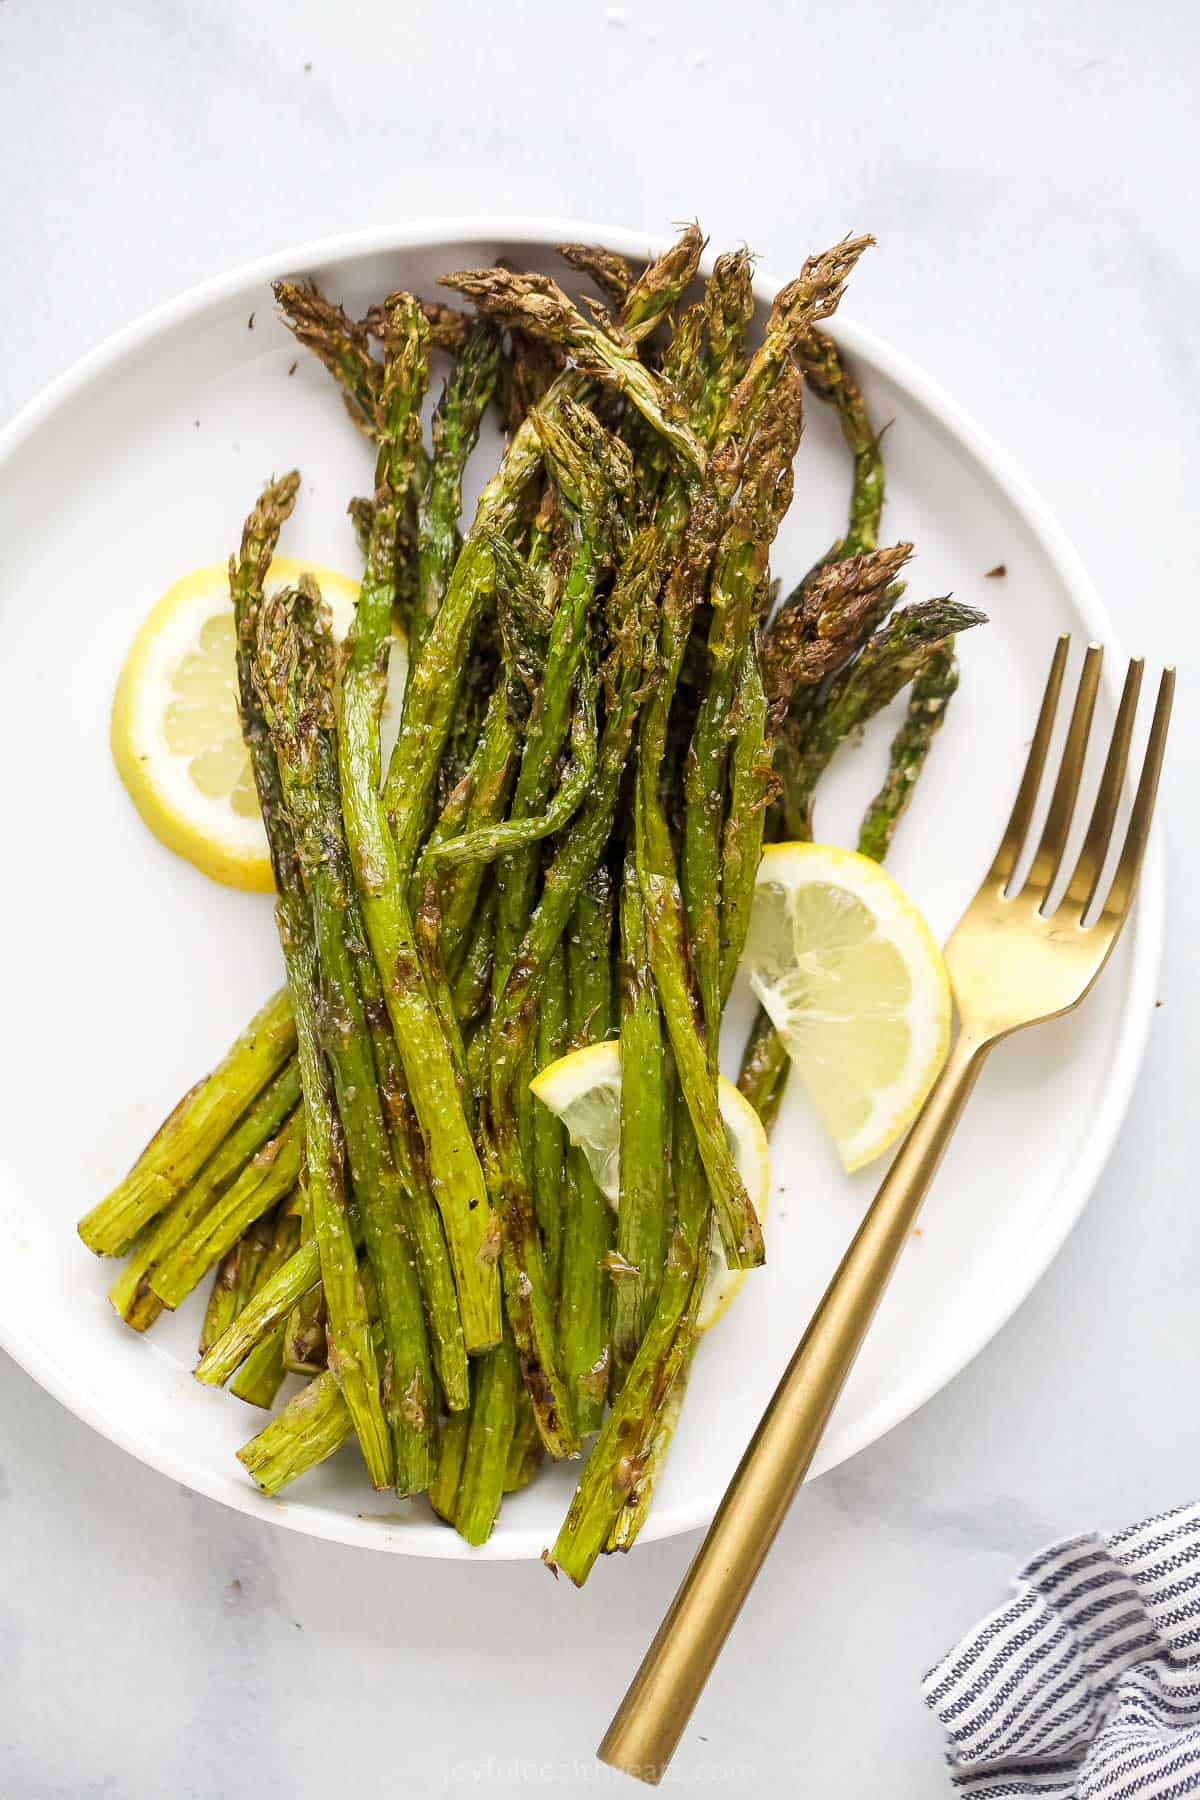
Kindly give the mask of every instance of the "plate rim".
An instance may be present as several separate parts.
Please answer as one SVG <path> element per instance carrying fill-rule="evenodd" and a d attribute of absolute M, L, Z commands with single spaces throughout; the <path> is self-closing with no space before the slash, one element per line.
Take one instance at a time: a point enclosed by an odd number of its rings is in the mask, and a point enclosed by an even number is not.
<path fill-rule="evenodd" d="M 548 248 L 567 241 L 600 242 L 633 259 L 660 254 L 669 239 L 649 231 L 553 215 L 455 215 L 331 234 L 280 248 L 193 284 L 104 338 L 41 388 L 0 430 L 0 479 L 21 448 L 53 415 L 140 346 L 278 273 L 376 254 L 449 249 L 465 243 L 521 241 Z M 809 1480 L 829 1471 L 886 1435 L 962 1373 L 1032 1294 L 1079 1219 L 1110 1156 L 1125 1119 L 1148 1041 L 1162 951 L 1165 915 L 1165 847 L 1161 816 L 1150 835 L 1134 918 L 1127 1004 L 1092 1131 L 1072 1177 L 1069 1202 L 1031 1244 L 1028 1283 L 972 1336 L 962 1340 L 933 1376 L 902 1383 L 887 1405 L 877 1404 L 839 1444 L 836 1459 L 817 1458 Z M 479 1550 L 466 1547 L 451 1531 L 419 1536 L 389 1520 L 269 1499 L 233 1473 L 221 1475 L 150 1439 L 75 1389 L 70 1376 L 38 1343 L 0 1319 L 0 1345 L 27 1374 L 80 1420 L 158 1473 L 235 1510 L 317 1539 L 385 1552 L 448 1560 L 526 1561 L 542 1553 L 531 1527 L 499 1535 Z M 1106 648 L 1104 685 L 1115 693 L 1114 669 L 1125 660 L 1102 598 L 1073 545 L 1048 506 L 1010 458 L 918 364 L 871 331 L 840 315 L 829 328 L 841 346 L 869 362 L 966 449 L 992 480 L 1038 543 L 1090 638 Z M 652 1509 L 639 1541 L 646 1544 L 708 1526 L 717 1497 Z M 769 304 L 783 283 L 761 265 L 754 276 L 755 299 Z"/>

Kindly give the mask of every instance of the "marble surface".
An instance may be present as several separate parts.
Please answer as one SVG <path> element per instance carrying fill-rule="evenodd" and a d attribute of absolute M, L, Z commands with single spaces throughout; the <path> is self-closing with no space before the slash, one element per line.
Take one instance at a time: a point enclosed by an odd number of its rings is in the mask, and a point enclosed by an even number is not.
<path fill-rule="evenodd" d="M 270 248 L 342 228 L 460 212 L 568 212 L 657 230 L 696 212 L 718 242 L 744 237 L 777 269 L 853 226 L 882 240 L 855 282 L 853 313 L 915 356 L 1010 450 L 1054 507 L 1102 586 L 1124 642 L 1182 665 L 1180 708 L 1167 787 L 1171 891 L 1162 999 L 1142 1077 L 1116 1153 L 1079 1228 L 1036 1293 L 978 1361 L 915 1418 L 802 1496 L 671 1771 L 678 1787 L 742 1792 L 920 1796 L 945 1791 L 937 1736 L 918 1699 L 920 1673 L 999 1593 L 1018 1560 L 1050 1536 L 1155 1511 L 1200 1492 L 1192 1400 L 1200 1372 L 1200 1244 L 1190 1177 L 1200 921 L 1196 812 L 1197 563 L 1188 512 L 1200 451 L 1200 240 L 1194 222 L 1200 15 L 1187 0 L 1159 0 L 1152 27 L 1117 2 L 809 7 L 676 0 L 435 8 L 234 0 L 0 1 L 5 280 L 0 290 L 0 417 L 113 328 L 189 283 Z M 270 1531 L 185 1492 L 92 1435 L 0 1356 L 0 1793 L 24 1797 L 214 1796 L 551 1791 L 566 1798 L 620 1785 L 590 1753 L 694 1546 L 681 1539 L 604 1568 L 580 1597 L 532 1567 L 430 1565 L 380 1559 Z"/>

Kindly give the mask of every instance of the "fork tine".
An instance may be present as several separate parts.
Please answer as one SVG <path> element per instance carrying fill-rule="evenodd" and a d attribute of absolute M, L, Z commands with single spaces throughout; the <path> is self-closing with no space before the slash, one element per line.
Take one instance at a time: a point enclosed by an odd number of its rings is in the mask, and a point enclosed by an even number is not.
<path fill-rule="evenodd" d="M 1035 897 L 1040 892 L 1044 899 L 1052 888 L 1061 864 L 1071 826 L 1086 754 L 1104 652 L 1099 644 L 1088 644 L 1056 781 L 1042 835 L 1026 884 Z"/>
<path fill-rule="evenodd" d="M 1085 840 L 1065 898 L 1066 902 L 1082 917 L 1093 901 L 1108 852 L 1124 782 L 1132 733 L 1144 670 L 1144 659 L 1137 657 L 1130 660 L 1114 727 Z"/>
<path fill-rule="evenodd" d="M 1054 724 L 1070 640 L 1068 633 L 1059 637 L 1054 653 L 1034 734 L 1012 811 L 987 880 L 1006 885 L 1011 878 L 1021 853 L 1035 805 Z"/>
<path fill-rule="evenodd" d="M 1119 864 L 1104 907 L 1104 916 L 1123 920 L 1131 905 L 1139 876 L 1154 809 L 1171 713 L 1175 686 L 1175 669 L 1167 666 L 1161 676 L 1154 714 L 1139 782 Z"/>

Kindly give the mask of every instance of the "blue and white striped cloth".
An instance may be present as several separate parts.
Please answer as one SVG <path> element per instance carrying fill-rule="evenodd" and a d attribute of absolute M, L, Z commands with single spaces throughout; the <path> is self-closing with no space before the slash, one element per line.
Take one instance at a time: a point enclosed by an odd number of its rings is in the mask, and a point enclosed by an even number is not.
<path fill-rule="evenodd" d="M 926 1677 L 923 1695 L 946 1731 L 953 1786 L 971 1800 L 1056 1796 L 1077 1800 L 1165 1800 L 1200 1792 L 1200 1503 L 1194 1503 L 1109 1535 L 1087 1534 L 1043 1550 L 1018 1576 L 1015 1596 L 964 1638 Z"/>

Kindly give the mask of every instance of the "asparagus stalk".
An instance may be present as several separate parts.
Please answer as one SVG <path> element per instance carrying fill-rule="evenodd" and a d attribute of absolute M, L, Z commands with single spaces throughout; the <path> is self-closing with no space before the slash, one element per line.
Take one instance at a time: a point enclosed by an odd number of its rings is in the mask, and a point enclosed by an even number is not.
<path fill-rule="evenodd" d="M 536 1419 L 526 1391 L 518 1385 L 516 1404 L 516 1420 L 503 1479 L 503 1494 L 508 1494 L 519 1490 L 531 1481 L 543 1459 L 544 1450 L 537 1427 Z"/>
<path fill-rule="evenodd" d="M 317 1375 L 328 1368 L 327 1312 L 323 1290 L 319 1285 L 296 1302 L 285 1323 L 282 1350 L 285 1372 L 306 1377 Z"/>
<path fill-rule="evenodd" d="M 438 1438 L 438 1456 L 436 1472 L 428 1494 L 432 1509 L 444 1522 L 453 1525 L 459 1488 L 470 1425 L 470 1413 L 465 1410 L 451 1414 L 443 1423 Z"/>
<path fill-rule="evenodd" d="M 811 714 L 800 744 L 794 777 L 784 798 L 790 836 L 805 840 L 811 837 L 812 805 L 816 783 L 838 746 L 892 700 L 924 667 L 932 650 L 942 646 L 957 633 L 985 622 L 984 614 L 947 596 L 901 610 L 869 640 L 858 659 L 833 681 L 823 705 Z"/>
<path fill-rule="evenodd" d="M 267 1221 L 255 1221 L 220 1262 L 209 1297 L 199 1339 L 199 1348 L 202 1355 L 211 1344 L 243 1310 L 254 1289 L 259 1271 L 269 1248 L 271 1231 Z"/>
<path fill-rule="evenodd" d="M 633 270 L 623 257 L 601 246 L 592 246 L 576 243 L 564 243 L 556 246 L 557 251 L 574 270 L 590 277 L 610 302 L 619 307 L 624 305 L 634 282 Z"/>
<path fill-rule="evenodd" d="M 237 1452 L 238 1458 L 264 1494 L 275 1495 L 298 1476 L 327 1459 L 354 1435 L 354 1427 L 342 1388 L 332 1370 L 314 1377 L 261 1431 Z"/>
<path fill-rule="evenodd" d="M 745 248 L 718 257 L 706 289 L 704 303 L 708 343 L 700 366 L 702 381 L 694 423 L 704 442 L 711 443 L 736 383 L 745 371 L 745 336 L 754 312 L 751 259 Z"/>
<path fill-rule="evenodd" d="M 565 1127 L 547 1106 L 537 1106 L 533 1118 L 533 1191 L 535 1214 L 543 1246 L 547 1284 L 552 1299 L 559 1295 L 564 1232 L 564 1193 L 566 1150 Z M 562 944 L 549 956 L 539 999 L 535 1065 L 539 1072 L 567 1052 L 570 1036 L 566 958 Z"/>
<path fill-rule="evenodd" d="M 454 1524 L 460 1535 L 469 1543 L 480 1546 L 490 1536 L 500 1505 L 516 1421 L 517 1397 L 521 1380 L 515 1349 L 507 1334 L 502 1343 L 474 1366 L 471 1408 L 461 1473 L 454 1509 Z"/>
<path fill-rule="evenodd" d="M 570 729 L 571 759 L 562 772 L 557 789 L 542 812 L 522 813 L 501 824 L 482 825 L 429 847 L 424 860 L 432 869 L 456 868 L 466 864 L 483 864 L 526 850 L 563 829 L 576 812 L 595 775 L 598 745 L 595 706 L 597 682 L 594 672 L 586 666 L 579 673 L 577 698 Z"/>
<path fill-rule="evenodd" d="M 277 280 L 273 285 L 274 296 L 297 340 L 316 355 L 339 383 L 348 412 L 355 424 L 368 435 L 373 435 L 382 369 L 372 354 L 367 326 L 351 320 L 342 308 L 326 299 L 312 280 Z"/>
<path fill-rule="evenodd" d="M 395 309 L 396 352 L 388 357 L 377 434 L 380 446 L 371 552 L 361 586 L 342 689 L 342 725 L 339 740 L 345 826 L 368 938 L 380 972 L 384 998 L 426 1148 L 432 1191 L 442 1216 L 455 1276 L 467 1350 L 480 1350 L 499 1340 L 499 1293 L 495 1265 L 497 1245 L 484 1179 L 466 1121 L 456 1070 L 422 971 L 404 886 L 407 879 L 380 795 L 379 717 L 382 703 L 394 578 L 395 519 L 399 496 L 406 484 L 408 443 L 419 426 L 414 403 L 424 356 L 413 303 L 398 303 Z M 446 615 L 446 603 L 438 613 L 415 668 L 424 667 Z M 410 677 L 405 719 L 414 696 Z"/>
<path fill-rule="evenodd" d="M 887 549 L 866 552 L 821 565 L 777 613 L 766 634 L 763 651 L 763 680 L 771 702 L 791 702 L 798 692 L 810 692 L 822 679 L 843 667 L 875 625 L 899 573 L 913 553 L 911 543 L 901 543 Z"/>
<path fill-rule="evenodd" d="M 685 1100 L 676 1102 L 673 1164 L 676 1196 L 676 1218 L 660 1294 L 649 1325 L 593 1447 L 551 1553 L 551 1564 L 565 1571 L 576 1585 L 583 1585 L 596 1558 L 606 1546 L 624 1506 L 636 1497 L 638 1480 L 651 1441 L 655 1420 L 691 1350 L 687 1316 L 694 1291 L 703 1282 L 712 1212 L 704 1173 Z"/>
<path fill-rule="evenodd" d="M 853 556 L 877 547 L 884 500 L 885 480 L 880 434 L 874 430 L 859 386 L 829 335 L 814 329 L 798 345 L 798 358 L 808 386 L 817 397 L 837 410 L 845 440 L 853 455 L 853 474 L 847 533 L 829 553 L 830 560 Z"/>
<path fill-rule="evenodd" d="M 569 1182 L 563 1238 L 557 1329 L 564 1371 L 574 1402 L 575 1423 L 581 1437 L 598 1428 L 607 1396 L 611 1359 L 609 1332 L 609 1284 L 604 1263 L 613 1241 L 611 1212 L 581 1150 L 571 1145 L 567 1151 Z M 570 1028 L 572 1049 L 606 1037 L 611 1021 L 613 895 L 611 875 L 601 862 L 583 885 L 566 938 Z"/>
<path fill-rule="evenodd" d="M 304 1123 L 300 1110 L 291 1114 L 277 1133 L 252 1156 L 236 1179 L 222 1192 L 163 1261 L 150 1269 L 149 1283 L 164 1305 L 173 1310 L 179 1306 L 212 1266 L 232 1252 L 247 1229 L 293 1189 L 299 1179 L 304 1142 Z"/>
<path fill-rule="evenodd" d="M 617 1371 L 623 1375 L 631 1363 L 651 1317 L 661 1285 L 668 1234 L 667 1197 L 668 1103 L 666 1058 L 660 1010 L 650 968 L 648 943 L 634 857 L 627 851 L 620 901 L 621 952 L 620 973 L 621 1002 L 620 1049 L 622 1075 L 621 1101 L 620 1178 L 616 1249 L 631 1273 L 614 1283 L 612 1299 L 612 1339 Z"/>
<path fill-rule="evenodd" d="M 320 1255 L 315 1238 L 300 1244 L 282 1266 L 262 1282 L 238 1318 L 207 1350 L 195 1370 L 196 1379 L 208 1385 L 221 1386 L 234 1374 L 251 1352 L 279 1326 L 285 1325 L 292 1310 L 306 1295 L 319 1290 L 321 1275 Z"/>
<path fill-rule="evenodd" d="M 768 732 L 768 707 L 755 644 L 746 645 L 736 685 L 730 721 L 733 738 L 729 777 L 729 805 L 724 827 L 721 856 L 719 997 L 722 1010 L 728 999 L 748 932 L 758 868 L 761 856 L 767 807 L 774 785 L 772 747 Z"/>
<path fill-rule="evenodd" d="M 707 644 L 707 682 L 697 716 L 685 770 L 684 789 L 686 808 L 681 873 L 693 962 L 703 1018 L 710 1073 L 716 1079 L 721 1014 L 720 873 L 721 834 L 725 819 L 730 715 L 736 686 L 753 630 L 755 600 L 766 579 L 768 557 L 780 520 L 792 501 L 792 466 L 802 430 L 802 380 L 796 371 L 785 368 L 774 391 L 771 410 L 748 451 L 742 485 L 714 567 L 711 594 L 712 611 Z"/>
<path fill-rule="evenodd" d="M 886 780 L 868 808 L 859 832 L 859 852 L 879 861 L 886 855 L 898 822 L 906 808 L 933 741 L 958 684 L 958 669 L 951 642 L 934 650 L 913 682 L 906 716 L 892 743 Z"/>
<path fill-rule="evenodd" d="M 266 1003 L 209 1076 L 190 1090 L 166 1119 L 124 1180 L 79 1222 L 81 1240 L 97 1254 L 118 1255 L 124 1252 L 141 1229 L 170 1205 L 198 1175 L 242 1115 L 291 1054 L 297 1040 L 286 992 L 279 992 Z M 286 480 L 271 491 L 263 510 L 264 554 L 268 562 L 283 519 L 291 507 L 295 489 Z"/>
<path fill-rule="evenodd" d="M 565 399 L 558 415 L 539 416 L 536 427 L 577 536 L 565 585 L 551 625 L 542 679 L 530 716 L 509 818 L 521 821 L 543 809 L 568 727 L 571 687 L 583 670 L 587 651 L 587 619 L 595 590 L 619 524 L 619 509 L 629 493 L 633 474 L 629 454 L 621 442 L 603 429 L 590 411 Z M 498 873 L 501 892 L 496 931 L 494 990 L 499 997 L 511 968 L 514 951 L 528 922 L 537 870 L 537 853 L 530 847 L 506 856 Z M 591 692 L 589 676 L 581 676 L 581 701 Z M 583 730 L 589 722 L 584 704 Z"/>
<path fill-rule="evenodd" d="M 284 1376 L 283 1341 L 285 1326 L 282 1322 L 257 1343 L 231 1383 L 231 1392 L 247 1403 L 267 1409 L 273 1404 Z M 270 1244 L 258 1270 L 252 1299 L 291 1257 L 299 1245 L 300 1221 L 295 1212 L 285 1206 L 277 1211 L 273 1226 Z"/>
<path fill-rule="evenodd" d="M 432 426 L 433 456 L 428 485 L 422 502 L 418 546 L 418 593 L 411 617 L 409 654 L 415 657 L 442 602 L 460 542 L 458 529 L 465 466 L 476 443 L 483 414 L 496 384 L 500 357 L 500 336 L 487 321 L 477 320 L 471 325 L 434 414 Z"/>
<path fill-rule="evenodd" d="M 299 1076 L 295 1058 L 290 1059 L 270 1081 L 196 1177 L 140 1243 L 109 1292 L 109 1300 L 120 1315 L 136 1329 L 145 1330 L 161 1312 L 163 1303 L 153 1284 L 158 1270 L 254 1157 L 276 1133 L 299 1101 Z"/>
<path fill-rule="evenodd" d="M 779 1111 L 790 1063 L 788 1053 L 769 1016 L 761 1007 L 756 1015 L 743 1055 L 738 1078 L 738 1088 L 754 1107 L 765 1129 L 770 1132 Z"/>
<path fill-rule="evenodd" d="M 390 1486 L 393 1473 L 391 1446 L 381 1400 L 378 1368 L 348 1215 L 343 1142 L 329 1067 L 320 1040 L 321 1002 L 318 959 L 311 912 L 284 803 L 279 772 L 256 678 L 257 632 L 269 551 L 259 520 L 272 515 L 277 489 L 267 488 L 244 531 L 241 558 L 230 567 L 236 629 L 239 708 L 265 825 L 275 878 L 277 924 L 286 967 L 302 1089 L 307 1182 L 314 1232 L 319 1250 L 326 1307 L 329 1364 L 345 1396 L 372 1484 L 378 1487 Z"/>
<path fill-rule="evenodd" d="M 445 1405 L 453 1412 L 466 1408 L 469 1398 L 467 1355 L 452 1264 L 440 1216 L 430 1185 L 425 1155 L 391 1027 L 376 966 L 361 930 L 358 934 L 360 988 L 375 1055 L 376 1076 L 391 1136 L 391 1144 L 402 1187 L 402 1214 L 405 1234 L 415 1255 L 426 1310 L 434 1362 Z"/>

